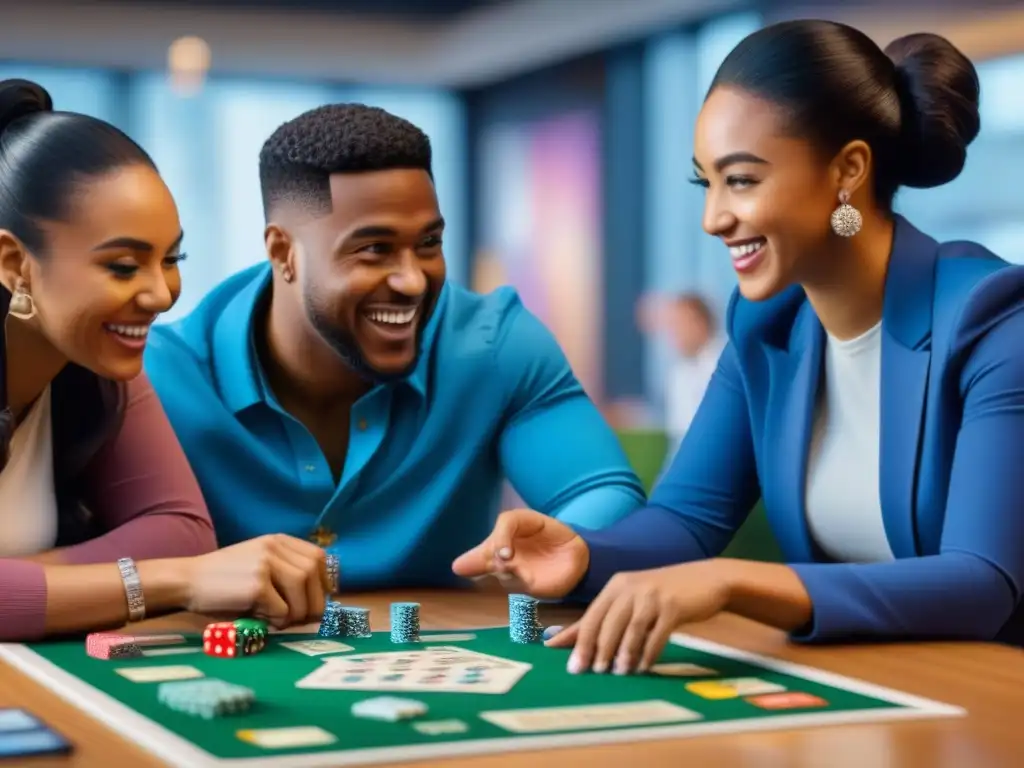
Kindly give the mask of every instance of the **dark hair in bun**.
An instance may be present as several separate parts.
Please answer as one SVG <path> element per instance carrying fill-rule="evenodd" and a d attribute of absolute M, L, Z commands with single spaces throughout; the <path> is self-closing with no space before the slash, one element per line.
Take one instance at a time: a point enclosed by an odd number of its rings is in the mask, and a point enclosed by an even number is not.
<path fill-rule="evenodd" d="M 91 180 L 129 165 L 144 164 L 154 168 L 152 160 L 134 141 L 109 123 L 77 113 L 54 112 L 50 96 L 43 87 L 25 80 L 0 81 L 0 230 L 11 234 L 36 260 L 48 257 L 42 223 L 67 221 L 74 199 Z M 54 458 L 55 481 L 61 515 L 58 544 L 65 545 L 85 537 L 77 512 L 76 488 L 88 461 L 119 426 L 123 409 L 123 387 L 75 364 L 68 364 L 52 383 Z M 3 319 L 7 317 L 11 294 L 0 284 L 0 471 L 5 466 L 15 421 L 8 408 L 6 385 L 6 350 Z"/>
<path fill-rule="evenodd" d="M 39 85 L 30 81 L 14 79 L 0 82 L 0 134 L 2 134 L 10 124 L 23 117 L 44 112 L 53 112 L 53 102 L 48 92 Z"/>
<path fill-rule="evenodd" d="M 754 32 L 738 44 L 721 65 L 709 89 L 730 85 L 775 103 L 787 113 L 793 133 L 808 137 L 830 155 L 852 140 L 867 141 L 874 153 L 875 195 L 880 206 L 888 210 L 899 186 L 924 188 L 938 186 L 957 178 L 965 163 L 967 148 L 980 131 L 979 80 L 973 64 L 947 40 L 934 34 L 914 34 L 896 40 L 883 51 L 867 35 L 851 27 L 831 21 L 803 20 L 778 23 Z"/>

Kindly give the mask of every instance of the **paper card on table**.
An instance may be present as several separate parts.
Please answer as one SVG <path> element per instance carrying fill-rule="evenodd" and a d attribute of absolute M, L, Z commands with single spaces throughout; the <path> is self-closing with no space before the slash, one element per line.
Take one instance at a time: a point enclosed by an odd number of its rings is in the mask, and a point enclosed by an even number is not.
<path fill-rule="evenodd" d="M 337 641 L 326 639 L 317 639 L 315 640 L 292 641 L 279 643 L 281 646 L 308 656 L 318 656 L 326 654 L 354 651 L 354 647 Z"/>
<path fill-rule="evenodd" d="M 148 648 L 142 649 L 142 655 L 148 657 L 156 657 L 178 655 L 185 655 L 199 653 L 203 650 L 197 647 L 169 647 L 167 648 Z"/>
<path fill-rule="evenodd" d="M 644 701 L 595 705 L 492 711 L 479 713 L 482 719 L 508 731 L 519 733 L 533 733 L 663 724 L 700 720 L 703 715 L 663 700 Z"/>
<path fill-rule="evenodd" d="M 824 707 L 829 704 L 823 699 L 817 696 L 802 692 L 782 692 L 780 693 L 771 693 L 753 696 L 746 698 L 746 702 L 763 709 L 776 710 L 814 708 Z"/>
<path fill-rule="evenodd" d="M 299 726 L 267 729 L 245 730 L 236 731 L 236 737 L 245 742 L 264 748 L 289 748 L 315 746 L 320 746 L 333 743 L 338 740 L 334 735 L 317 726 Z"/>
<path fill-rule="evenodd" d="M 468 725 L 463 721 L 455 719 L 449 719 L 447 720 L 421 721 L 412 723 L 412 727 L 421 734 L 433 736 L 463 733 L 468 731 Z"/>
<path fill-rule="evenodd" d="M 685 663 L 662 663 L 653 665 L 649 671 L 653 674 L 662 676 L 683 677 L 694 677 L 713 676 L 719 673 L 715 670 L 695 664 Z"/>
<path fill-rule="evenodd" d="M 709 700 L 723 700 L 785 691 L 785 686 L 754 678 L 732 678 L 719 680 L 695 682 L 685 685 L 688 691 Z"/>
<path fill-rule="evenodd" d="M 488 694 L 506 693 L 531 669 L 532 665 L 459 649 L 377 653 L 327 657 L 318 669 L 296 683 L 299 688 L 334 690 L 453 692 Z"/>
<path fill-rule="evenodd" d="M 423 643 L 432 643 L 436 642 L 440 643 L 449 642 L 466 642 L 475 639 L 477 635 L 470 633 L 454 633 L 450 634 L 421 635 L 420 641 Z"/>
<path fill-rule="evenodd" d="M 204 676 L 200 670 L 194 667 L 185 665 L 172 665 L 168 666 L 136 667 L 119 668 L 115 672 L 136 683 L 153 682 L 159 682 L 200 678 Z"/>

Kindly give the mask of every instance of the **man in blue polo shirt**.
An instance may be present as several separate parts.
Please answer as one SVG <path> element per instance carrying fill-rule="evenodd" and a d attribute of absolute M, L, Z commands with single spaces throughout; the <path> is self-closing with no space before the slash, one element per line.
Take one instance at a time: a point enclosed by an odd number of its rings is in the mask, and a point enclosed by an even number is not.
<path fill-rule="evenodd" d="M 482 296 L 447 282 L 442 246 L 444 224 L 433 185 L 429 139 L 417 127 L 382 110 L 358 105 L 333 105 L 312 110 L 277 129 L 259 155 L 268 262 L 241 272 L 214 289 L 188 318 L 152 329 L 145 365 L 202 486 L 222 546 L 272 532 L 314 539 L 339 555 L 346 589 L 401 585 L 438 586 L 452 581 L 451 560 L 488 536 L 497 514 L 505 476 L 530 507 L 583 527 L 603 528 L 643 503 L 643 491 L 611 431 L 579 385 L 555 339 L 509 288 Z"/>

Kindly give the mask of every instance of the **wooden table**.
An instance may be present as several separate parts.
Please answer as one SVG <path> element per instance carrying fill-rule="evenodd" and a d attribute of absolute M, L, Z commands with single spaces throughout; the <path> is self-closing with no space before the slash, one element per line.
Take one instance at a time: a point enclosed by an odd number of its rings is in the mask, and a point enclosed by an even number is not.
<path fill-rule="evenodd" d="M 823 669 L 965 708 L 970 714 L 964 718 L 828 727 L 569 749 L 445 760 L 445 766 L 472 768 L 551 767 L 620 768 L 625 765 L 781 768 L 996 768 L 1024 765 L 1024 650 L 985 644 L 920 644 L 813 648 L 789 645 L 781 633 L 728 614 L 708 622 L 681 628 L 684 632 L 748 651 Z M 69 758 L 24 761 L 18 765 L 103 768 L 122 765 L 137 768 L 162 765 L 151 754 L 123 739 L 7 665 L 0 662 L 0 706 L 23 707 L 35 713 L 77 745 Z M 497 594 L 417 592 L 347 595 L 346 600 L 371 607 L 375 630 L 387 629 L 388 604 L 394 600 L 415 600 L 421 603 L 423 629 L 462 628 L 504 624 L 507 620 L 507 600 Z M 146 629 L 199 630 L 206 623 L 203 617 L 181 614 L 147 622 Z M 542 606 L 544 624 L 570 622 L 579 612 Z"/>

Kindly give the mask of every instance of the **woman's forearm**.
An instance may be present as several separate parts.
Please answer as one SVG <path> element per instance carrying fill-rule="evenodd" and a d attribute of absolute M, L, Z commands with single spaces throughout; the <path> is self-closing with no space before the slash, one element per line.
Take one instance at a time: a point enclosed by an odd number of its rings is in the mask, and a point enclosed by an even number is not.
<path fill-rule="evenodd" d="M 88 631 L 120 626 L 128 621 L 128 608 L 124 584 L 116 563 L 77 566 L 44 564 L 25 560 L 1 560 L 0 565 L 0 590 L 4 596 L 0 603 L 0 641 L 36 640 L 48 635 Z M 187 559 L 177 559 L 137 562 L 147 613 L 153 615 L 182 608 L 188 601 Z"/>
<path fill-rule="evenodd" d="M 791 568 L 782 564 L 721 558 L 715 561 L 727 586 L 729 598 L 726 610 L 756 621 L 787 631 L 793 631 L 806 625 L 812 619 L 813 609 L 811 599 L 801 580 Z"/>
<path fill-rule="evenodd" d="M 100 627 L 120 626 L 128 622 L 128 609 L 124 583 L 116 563 L 79 566 L 50 566 L 45 568 L 47 585 L 46 614 L 46 633 L 51 634 L 88 630 Z M 188 583 L 185 575 L 186 559 L 140 561 L 137 566 L 148 616 L 155 615 L 183 608 L 188 596 Z"/>

